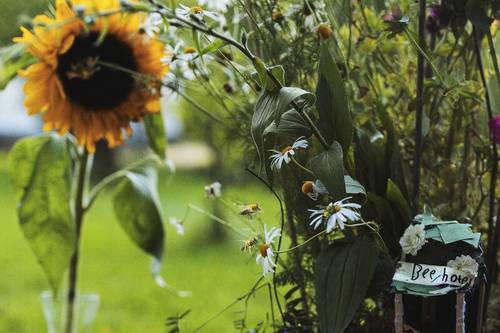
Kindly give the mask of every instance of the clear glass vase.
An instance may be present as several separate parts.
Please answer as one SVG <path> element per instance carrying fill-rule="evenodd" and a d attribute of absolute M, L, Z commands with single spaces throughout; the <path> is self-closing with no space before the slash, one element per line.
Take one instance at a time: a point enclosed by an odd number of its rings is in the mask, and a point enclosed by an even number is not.
<path fill-rule="evenodd" d="M 66 309 L 66 293 L 61 292 L 55 299 L 52 291 L 45 291 L 40 294 L 45 319 L 47 324 L 47 333 L 65 333 Z M 75 315 L 73 328 L 71 333 L 91 333 L 93 324 L 100 304 L 100 299 L 98 294 L 77 294 L 75 301 Z"/>

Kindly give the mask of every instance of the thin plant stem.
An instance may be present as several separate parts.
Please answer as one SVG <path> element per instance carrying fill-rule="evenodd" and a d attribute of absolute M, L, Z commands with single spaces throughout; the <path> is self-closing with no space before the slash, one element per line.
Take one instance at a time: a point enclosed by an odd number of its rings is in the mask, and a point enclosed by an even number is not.
<path fill-rule="evenodd" d="M 415 133 L 415 151 L 414 158 L 413 181 L 413 198 L 412 196 L 413 209 L 414 215 L 419 211 L 421 167 L 422 147 L 423 118 L 424 104 L 424 94 L 425 62 L 426 56 L 425 52 L 421 49 L 420 45 L 425 45 L 425 22 L 426 0 L 419 0 L 419 43 L 416 42 L 410 32 L 405 28 L 405 32 L 409 39 L 420 52 L 418 52 L 417 65 L 417 103 L 416 110 Z"/>
<path fill-rule="evenodd" d="M 314 176 L 314 173 L 310 170 L 302 165 L 292 156 L 290 156 L 291 159 L 294 163 L 296 165 L 301 169 L 310 174 Z"/>
<path fill-rule="evenodd" d="M 275 252 L 281 254 L 290 252 L 295 250 L 303 246 L 304 246 L 313 240 L 326 233 L 326 230 L 324 230 L 320 232 L 311 237 L 302 243 L 292 247 L 286 250 Z"/>
<path fill-rule="evenodd" d="M 207 216 L 216 222 L 221 224 L 231 229 L 240 235 L 246 238 L 247 238 L 248 235 L 238 229 L 222 219 L 193 204 L 188 204 L 188 208 L 198 212 Z"/>
<path fill-rule="evenodd" d="M 256 178 L 262 182 L 273 194 L 276 198 L 279 204 L 280 208 L 280 217 L 281 221 L 280 228 L 280 235 L 278 240 L 278 244 L 276 258 L 275 262 L 278 263 L 279 257 L 279 252 L 281 249 L 284 228 L 285 226 L 285 215 L 284 206 L 282 200 L 275 190 L 274 190 L 272 186 L 256 173 L 247 167 L 246 170 Z M 276 273 L 276 268 L 273 273 L 273 285 L 274 293 L 277 305 L 284 325 L 286 326 L 286 322 L 284 314 L 281 303 L 279 299 L 277 290 Z"/>
<path fill-rule="evenodd" d="M 71 258 L 69 270 L 67 302 L 65 326 L 65 333 L 73 333 L 75 314 L 75 301 L 77 292 L 78 272 L 78 266 L 80 254 L 80 245 L 83 220 L 85 212 L 84 205 L 84 192 L 86 185 L 87 166 L 89 158 L 86 148 L 83 148 L 79 156 L 77 175 L 78 173 L 76 188 L 74 205 L 75 221 L 75 245 L 74 252 Z"/>

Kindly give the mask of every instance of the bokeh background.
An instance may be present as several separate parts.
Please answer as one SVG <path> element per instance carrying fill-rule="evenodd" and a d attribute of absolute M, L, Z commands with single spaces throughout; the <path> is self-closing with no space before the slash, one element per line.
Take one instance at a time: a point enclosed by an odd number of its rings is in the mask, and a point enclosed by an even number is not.
<path fill-rule="evenodd" d="M 168 282 L 177 289 L 192 291 L 192 297 L 180 298 L 156 286 L 149 272 L 150 259 L 134 246 L 119 227 L 113 215 L 109 194 L 101 197 L 85 222 L 83 239 L 83 257 L 80 268 L 80 291 L 99 293 L 101 301 L 93 332 L 105 333 L 120 332 L 166 332 L 165 319 L 190 309 L 186 327 L 188 332 L 214 315 L 250 289 L 261 273 L 251 254 L 240 252 L 242 237 L 219 226 L 202 214 L 191 212 L 186 222 L 186 234 L 181 238 L 167 222 L 166 256 L 162 273 Z M 253 222 L 277 225 L 279 220 L 277 203 L 264 186 L 245 173 L 240 151 L 229 144 L 216 147 L 204 144 L 207 137 L 206 119 L 201 116 L 186 126 L 187 106 L 174 98 L 164 100 L 169 136 L 169 157 L 177 166 L 176 174 L 162 174 L 160 188 L 165 220 L 171 217 L 183 218 L 189 203 L 193 203 L 230 221 L 240 219 L 235 212 L 221 206 L 204 198 L 204 186 L 215 181 L 222 181 L 224 200 L 232 204 L 258 202 L 263 209 L 262 218 Z M 22 80 L 16 78 L 0 95 L 0 333 L 33 333 L 46 331 L 39 294 L 48 288 L 44 275 L 22 234 L 16 218 L 16 197 L 7 175 L 7 154 L 13 142 L 20 137 L 41 132 L 41 121 L 35 117 L 28 117 L 23 108 Z M 48 0 L 0 0 L 0 47 L 8 45 L 19 30 L 19 25 L 47 7 Z M 112 152 L 100 147 L 95 163 L 94 181 L 123 165 L 147 153 L 141 125 L 137 125 L 133 138 L 124 147 Z M 235 332 L 234 322 L 240 318 L 245 304 L 238 304 L 204 327 L 200 332 Z M 255 325 L 265 318 L 269 305 L 267 290 L 263 290 L 250 300 L 248 324 Z"/>

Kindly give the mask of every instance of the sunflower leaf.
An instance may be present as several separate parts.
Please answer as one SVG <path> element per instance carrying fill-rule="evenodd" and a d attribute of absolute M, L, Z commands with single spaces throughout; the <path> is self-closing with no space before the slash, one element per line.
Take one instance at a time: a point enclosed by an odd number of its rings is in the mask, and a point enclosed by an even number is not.
<path fill-rule="evenodd" d="M 341 145 L 336 141 L 334 141 L 328 150 L 312 158 L 309 162 L 311 169 L 317 178 L 323 183 L 335 200 L 339 200 L 345 198 L 346 194 L 346 185 L 344 177 L 344 172 L 343 153 Z"/>
<path fill-rule="evenodd" d="M 18 71 L 23 69 L 34 63 L 35 61 L 34 57 L 27 52 L 25 45 L 21 44 L 14 44 L 14 45 L 3 48 L 0 49 L 0 90 L 3 90 L 13 78 L 17 75 Z"/>
<path fill-rule="evenodd" d="M 8 164 L 9 173 L 19 194 L 18 216 L 21 228 L 47 277 L 50 286 L 56 293 L 74 250 L 75 240 L 75 229 L 73 216 L 70 205 L 72 178 L 71 156 L 69 152 L 67 139 L 53 136 L 40 136 L 38 137 L 26 138 L 18 141 L 10 152 Z"/>
<path fill-rule="evenodd" d="M 150 148 L 163 160 L 167 159 L 166 158 L 167 140 L 166 130 L 165 130 L 163 114 L 160 112 L 153 114 L 147 114 L 144 118 L 145 130 L 146 128 L 146 134 Z"/>
<path fill-rule="evenodd" d="M 378 263 L 379 249 L 374 239 L 369 235 L 363 235 L 350 242 L 337 242 L 330 246 L 328 250 L 321 252 L 316 260 L 315 277 L 316 301 L 321 332 L 328 333 L 341 333 L 347 328 L 365 297 Z"/>
<path fill-rule="evenodd" d="M 150 157 L 123 171 L 123 175 L 116 185 L 113 197 L 113 203 L 114 211 L 120 225 L 125 232 L 134 243 L 145 252 L 153 256 L 157 261 L 161 261 L 163 255 L 165 231 L 164 231 L 158 191 L 158 168 L 161 164 L 159 160 L 154 157 Z"/>

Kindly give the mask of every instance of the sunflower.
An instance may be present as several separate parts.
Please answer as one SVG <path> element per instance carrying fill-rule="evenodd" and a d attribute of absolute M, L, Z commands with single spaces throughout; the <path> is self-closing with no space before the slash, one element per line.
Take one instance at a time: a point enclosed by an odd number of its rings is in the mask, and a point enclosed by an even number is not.
<path fill-rule="evenodd" d="M 130 125 L 132 121 L 140 121 L 146 113 L 160 112 L 160 81 L 169 69 L 160 61 L 163 56 L 164 45 L 155 38 L 146 35 L 141 27 L 147 16 L 143 13 L 128 13 L 121 9 L 119 0 L 71 0 L 57 0 L 52 14 L 36 16 L 33 21 L 33 30 L 22 27 L 22 37 L 15 38 L 14 42 L 26 44 L 28 51 L 39 61 L 18 73 L 27 80 L 24 89 L 26 95 L 25 106 L 30 114 L 43 113 L 44 131 L 57 130 L 61 135 L 71 131 L 80 145 L 84 145 L 90 153 L 95 152 L 95 143 L 104 138 L 112 148 L 123 143 L 125 133 L 130 136 L 132 132 Z"/>

